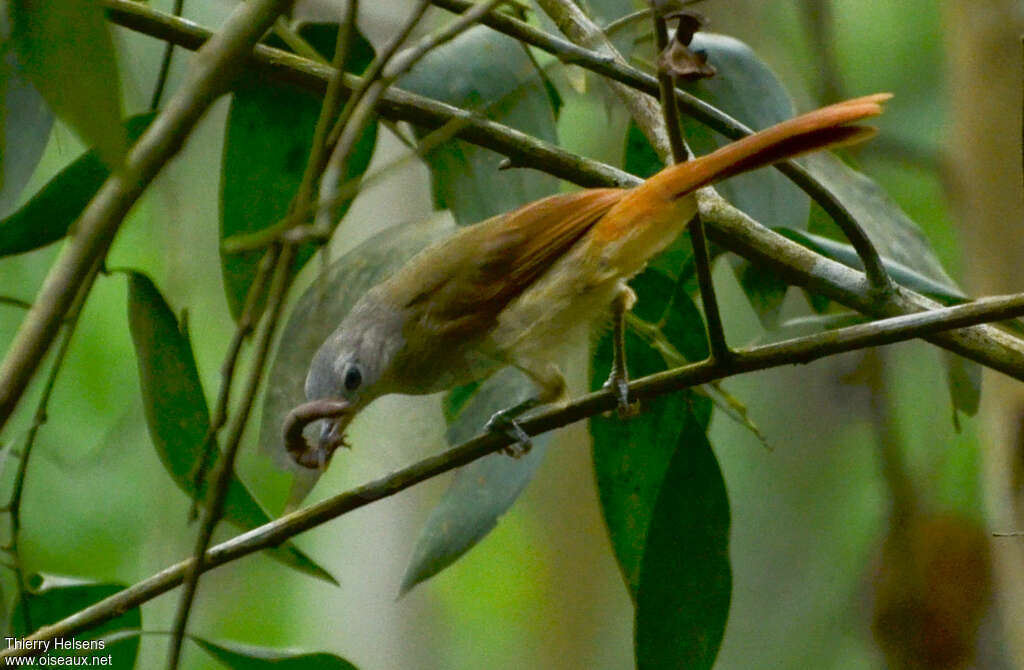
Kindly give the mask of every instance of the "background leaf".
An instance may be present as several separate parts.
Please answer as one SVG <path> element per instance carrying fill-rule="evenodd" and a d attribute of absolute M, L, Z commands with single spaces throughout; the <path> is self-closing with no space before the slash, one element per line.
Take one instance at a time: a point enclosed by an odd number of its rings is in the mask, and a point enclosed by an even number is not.
<path fill-rule="evenodd" d="M 333 331 L 359 298 L 371 287 L 382 281 L 422 248 L 451 234 L 455 228 L 449 213 L 438 213 L 425 221 L 387 228 L 331 263 L 325 273 L 311 284 L 297 301 L 282 332 L 268 377 L 263 404 L 259 442 L 262 450 L 273 457 L 279 466 L 296 471 L 296 483 L 291 502 L 295 503 L 304 498 L 319 477 L 319 472 L 295 466 L 284 449 L 281 434 L 284 417 L 295 406 L 305 401 L 304 382 L 312 358 L 318 348 Z"/>
<path fill-rule="evenodd" d="M 40 0 L 12 0 L 10 7 L 13 21 L 13 41 L 26 74 L 54 112 L 74 129 L 87 146 L 96 146 L 107 167 L 119 165 L 128 146 L 121 122 L 121 102 L 120 79 L 111 33 L 99 4 L 93 0 L 63 0 L 57 3 Z"/>
<path fill-rule="evenodd" d="M 897 262 L 941 284 L 952 286 L 956 285 L 942 267 L 929 242 L 919 227 L 879 185 L 866 175 L 853 169 L 831 153 L 819 152 L 805 157 L 803 161 L 810 172 L 845 206 L 868 235 L 882 256 Z M 820 209 L 815 207 L 813 221 L 820 225 L 812 225 L 811 231 L 825 229 L 834 230 L 834 225 Z"/>
<path fill-rule="evenodd" d="M 557 142 L 554 116 L 550 98 L 531 60 L 515 40 L 481 26 L 467 31 L 447 44 L 431 52 L 400 82 L 402 88 L 479 112 L 485 116 L 549 142 Z M 524 169 L 499 170 L 503 157 L 489 150 L 452 139 L 425 157 L 430 169 L 435 204 L 438 209 L 450 209 L 460 225 L 474 223 L 553 193 L 558 189 L 558 180 L 534 170 Z"/>
<path fill-rule="evenodd" d="M 894 280 L 899 284 L 933 298 L 945 304 L 954 304 L 962 302 L 968 298 L 949 277 L 933 278 L 915 270 L 898 261 L 883 255 L 883 265 Z M 776 232 L 831 259 L 856 269 L 863 269 L 856 252 L 851 245 L 815 234 L 786 228 L 778 228 Z"/>
<path fill-rule="evenodd" d="M 77 220 L 86 206 L 111 173 L 94 148 L 81 155 L 64 168 L 19 209 L 0 221 L 0 257 L 29 251 L 45 246 L 63 238 L 72 224 Z M 155 112 L 148 112 L 128 118 L 125 123 L 127 137 L 133 142 L 139 137 L 155 116 Z"/>
<path fill-rule="evenodd" d="M 200 637 L 190 636 L 191 640 L 223 665 L 234 670 L 356 670 L 356 666 L 338 656 L 324 652 L 312 653 L 279 650 L 270 648 L 236 644 L 216 643 Z"/>
<path fill-rule="evenodd" d="M 98 583 L 72 578 L 45 575 L 39 588 L 26 594 L 31 629 L 26 630 L 23 603 L 16 603 L 12 619 L 12 634 L 18 638 L 22 638 L 42 626 L 54 623 L 124 589 L 126 585 L 110 583 Z M 104 649 L 91 651 L 51 651 L 48 656 L 87 656 L 103 658 L 109 655 L 111 659 L 110 666 L 116 668 L 131 668 L 135 665 L 139 644 L 139 636 L 130 636 L 105 645 Z M 142 624 L 140 608 L 134 608 L 75 637 L 80 640 L 93 640 L 103 638 L 105 633 L 122 630 L 140 631 Z"/>
<path fill-rule="evenodd" d="M 543 459 L 550 441 L 550 434 L 534 437 L 532 450 L 517 459 L 501 453 L 491 454 L 459 469 L 448 489 L 431 512 L 419 536 L 400 588 L 402 594 L 449 566 L 486 536 L 496 525 L 498 520 L 512 505 L 531 480 Z M 447 442 L 454 446 L 482 432 L 487 421 L 496 412 L 514 405 L 536 395 L 536 387 L 523 373 L 513 368 L 505 368 L 486 380 L 464 404 L 456 417 L 451 421 L 447 434 Z"/>
<path fill-rule="evenodd" d="M 688 391 L 659 397 L 644 403 L 638 416 L 627 419 L 610 416 L 591 416 L 589 427 L 593 440 L 593 458 L 602 510 L 616 556 L 631 594 L 635 598 L 639 582 L 639 573 L 649 525 L 673 449 L 691 411 L 700 417 L 705 429 L 710 418 L 711 400 Z M 675 288 L 672 282 L 658 273 L 649 270 L 630 282 L 639 297 L 634 313 L 649 323 L 662 324 L 662 332 L 678 351 L 691 360 L 699 360 L 707 356 L 703 323 L 697 309 L 685 294 L 674 294 Z M 631 330 L 626 330 L 627 362 L 631 379 L 667 369 L 663 356 Z M 611 370 L 612 345 L 610 332 L 600 340 L 592 360 L 591 386 L 595 390 L 601 387 Z"/>
<path fill-rule="evenodd" d="M 723 637 L 730 603 L 732 578 L 728 549 L 730 518 L 728 498 L 723 477 L 705 433 L 706 428 L 690 413 L 684 413 L 685 419 L 652 512 L 640 568 L 636 599 L 635 633 L 638 670 L 670 668 L 707 669 L 712 667 Z"/>
<path fill-rule="evenodd" d="M 694 38 L 690 48 L 705 51 L 709 62 L 719 71 L 715 77 L 695 81 L 687 87 L 691 92 L 757 131 L 794 116 L 793 104 L 786 90 L 774 73 L 746 44 L 734 38 L 700 31 Z M 786 226 L 799 229 L 807 226 L 810 199 L 777 170 L 769 168 L 731 178 L 716 185 L 720 193 L 734 205 L 768 227 Z M 772 274 L 753 268 L 747 260 L 730 255 L 730 262 L 754 309 L 766 328 L 775 328 L 788 285 Z M 691 118 L 684 115 L 683 126 L 687 141 L 698 155 L 706 154 L 731 141 L 714 133 Z"/>
<path fill-rule="evenodd" d="M 7 2 L 0 5 L 0 216 L 7 214 L 16 203 L 21 192 L 27 183 L 41 157 L 49 137 L 54 117 L 37 90 L 26 78 L 16 50 L 9 46 L 10 27 Z"/>
<path fill-rule="evenodd" d="M 248 72 L 238 83 L 232 96 L 226 130 L 221 180 L 221 239 L 262 230 L 283 219 L 298 188 L 309 156 L 314 130 L 322 104 L 322 99 L 296 86 Z M 227 300 L 233 316 L 238 318 L 263 251 L 228 254 L 222 251 L 221 260 Z M 346 180 L 362 175 L 369 163 L 376 143 L 376 122 L 369 124 L 357 142 L 347 166 Z M 337 25 L 307 24 L 298 31 L 328 60 L 332 59 Z M 353 31 L 354 40 L 346 70 L 361 73 L 373 57 L 372 47 L 358 31 Z M 316 250 L 310 242 L 299 249 L 295 263 L 296 272 Z M 338 207 L 338 220 L 342 219 L 352 199 Z M 273 46 L 281 45 L 271 40 Z"/>
<path fill-rule="evenodd" d="M 197 489 L 192 473 L 202 453 L 210 422 L 209 413 L 188 335 L 179 328 L 178 321 L 152 281 L 140 272 L 130 272 L 129 277 L 129 323 L 138 361 L 140 382 L 147 422 L 153 443 L 164 466 L 175 482 L 189 497 L 203 502 L 206 498 L 207 480 Z M 230 483 L 224 509 L 224 519 L 247 529 L 267 523 L 270 519 L 243 484 L 236 478 Z M 332 576 L 290 543 L 269 550 L 270 554 L 289 566 L 326 581 L 335 583 Z M 214 469 L 221 454 L 215 448 L 210 470 Z"/>

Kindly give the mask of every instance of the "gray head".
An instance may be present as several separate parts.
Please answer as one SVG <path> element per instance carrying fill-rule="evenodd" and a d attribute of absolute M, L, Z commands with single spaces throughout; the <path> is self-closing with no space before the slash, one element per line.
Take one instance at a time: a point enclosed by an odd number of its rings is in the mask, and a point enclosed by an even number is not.
<path fill-rule="evenodd" d="M 343 432 L 356 413 L 377 397 L 392 392 L 391 363 L 404 344 L 402 329 L 403 320 L 395 309 L 385 304 L 375 290 L 361 298 L 340 325 L 324 342 L 313 357 L 305 382 L 305 394 L 308 401 L 325 399 L 345 401 L 350 405 L 352 411 L 336 419 L 322 420 L 318 447 L 331 451 L 342 443 Z"/>

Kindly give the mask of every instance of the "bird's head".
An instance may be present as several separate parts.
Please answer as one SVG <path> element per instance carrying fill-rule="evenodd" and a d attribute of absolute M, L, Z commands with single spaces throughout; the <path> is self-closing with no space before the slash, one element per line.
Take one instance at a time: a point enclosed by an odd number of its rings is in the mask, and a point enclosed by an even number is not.
<path fill-rule="evenodd" d="M 285 440 L 293 459 L 301 465 L 312 468 L 323 468 L 338 446 L 346 446 L 345 431 L 358 412 L 376 398 L 393 391 L 391 368 L 396 355 L 403 345 L 402 319 L 375 295 L 371 293 L 358 303 L 331 336 L 326 339 L 313 357 L 305 382 L 306 403 L 294 409 L 285 422 Z M 299 433 L 308 424 L 315 426 L 316 438 L 311 445 Z"/>

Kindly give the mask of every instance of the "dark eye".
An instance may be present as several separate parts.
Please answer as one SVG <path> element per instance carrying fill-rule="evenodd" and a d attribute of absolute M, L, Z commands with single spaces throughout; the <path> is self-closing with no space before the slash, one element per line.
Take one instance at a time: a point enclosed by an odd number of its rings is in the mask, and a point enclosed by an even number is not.
<path fill-rule="evenodd" d="M 345 372 L 343 383 L 346 390 L 353 391 L 357 389 L 362 384 L 362 374 L 357 365 L 350 365 Z"/>

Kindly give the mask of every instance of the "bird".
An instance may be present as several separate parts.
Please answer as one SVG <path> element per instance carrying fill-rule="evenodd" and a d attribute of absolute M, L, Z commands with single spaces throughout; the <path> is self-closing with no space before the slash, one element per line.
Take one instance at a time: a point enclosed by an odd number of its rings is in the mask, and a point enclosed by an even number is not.
<path fill-rule="evenodd" d="M 385 280 L 366 291 L 314 354 L 305 381 L 306 404 L 321 402 L 311 415 L 296 408 L 284 421 L 285 444 L 293 460 L 305 468 L 323 469 L 338 446 L 348 446 L 343 433 L 355 415 L 375 399 L 388 394 L 427 395 L 484 378 L 508 364 L 524 371 L 538 390 L 532 399 L 497 414 L 487 427 L 511 433 L 521 445 L 530 443 L 513 418 L 529 407 L 566 401 L 568 391 L 559 364 L 578 331 L 588 331 L 615 318 L 617 326 L 637 299 L 626 283 L 675 240 L 697 213 L 696 191 L 723 179 L 811 152 L 862 142 L 877 133 L 876 128 L 855 123 L 881 114 L 889 93 L 879 93 L 826 106 L 790 119 L 730 143 L 709 154 L 669 166 L 633 188 L 594 188 L 549 196 L 460 230 L 418 253 Z M 622 403 L 628 403 L 624 366 L 619 360 L 609 382 Z M 318 439 L 311 445 L 301 433 L 312 417 L 321 422 Z"/>

